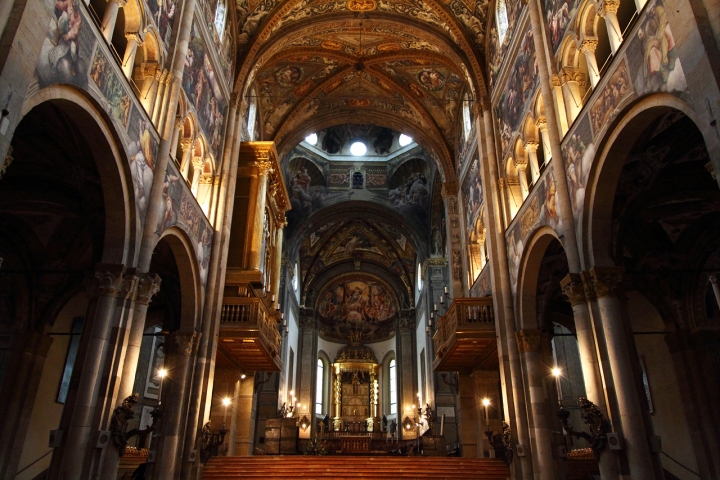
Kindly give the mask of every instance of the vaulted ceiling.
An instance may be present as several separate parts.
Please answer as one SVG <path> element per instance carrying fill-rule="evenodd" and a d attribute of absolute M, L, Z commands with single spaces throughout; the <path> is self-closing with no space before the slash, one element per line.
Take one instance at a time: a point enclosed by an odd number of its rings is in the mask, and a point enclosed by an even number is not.
<path fill-rule="evenodd" d="M 236 14 L 239 31 L 237 93 L 246 96 L 257 95 L 262 137 L 276 142 L 281 158 L 308 134 L 341 123 L 364 123 L 387 127 L 410 135 L 437 159 L 443 177 L 447 180 L 455 179 L 454 154 L 464 93 L 472 100 L 486 91 L 480 65 L 484 64 L 483 51 L 487 0 L 286 0 L 236 0 Z"/>

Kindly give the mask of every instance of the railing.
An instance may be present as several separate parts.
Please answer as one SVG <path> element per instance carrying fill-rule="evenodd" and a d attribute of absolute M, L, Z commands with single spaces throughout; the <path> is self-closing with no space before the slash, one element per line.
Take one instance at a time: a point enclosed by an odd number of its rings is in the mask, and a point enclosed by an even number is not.
<path fill-rule="evenodd" d="M 494 330 L 495 326 L 494 311 L 493 306 L 492 297 L 484 297 L 482 298 L 460 298 L 454 299 L 445 315 L 441 317 L 437 323 L 437 328 L 433 338 L 436 357 L 441 357 L 447 349 L 447 343 L 458 333 L 470 330 Z"/>
<path fill-rule="evenodd" d="M 252 297 L 225 297 L 223 303 L 221 317 L 221 323 L 225 326 L 239 327 L 251 331 L 256 329 L 273 357 L 279 355 L 281 346 L 281 338 L 277 326 L 277 322 L 273 314 L 272 316 L 260 298 Z"/>

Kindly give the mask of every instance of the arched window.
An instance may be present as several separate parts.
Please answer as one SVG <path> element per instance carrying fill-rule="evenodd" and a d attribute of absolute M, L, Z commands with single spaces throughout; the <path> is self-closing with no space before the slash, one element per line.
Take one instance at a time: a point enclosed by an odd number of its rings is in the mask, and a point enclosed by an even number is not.
<path fill-rule="evenodd" d="M 397 382 L 396 367 L 396 363 L 395 359 L 392 359 L 389 364 L 389 380 L 390 402 L 390 414 L 392 415 L 397 414 Z"/>
<path fill-rule="evenodd" d="M 225 0 L 219 0 L 216 9 L 214 23 L 215 28 L 219 37 L 222 39 L 224 29 L 225 25 L 226 13 L 226 7 Z"/>
<path fill-rule="evenodd" d="M 466 141 L 470 134 L 472 127 L 472 123 L 471 119 L 469 99 L 467 93 L 463 97 L 463 119 L 464 137 Z"/>
<path fill-rule="evenodd" d="M 255 134 L 255 129 L 257 110 L 257 105 L 256 96 L 254 91 L 255 90 L 251 91 L 250 104 L 248 108 L 248 112 L 247 125 L 249 141 L 253 141 Z"/>
<path fill-rule="evenodd" d="M 324 373 L 324 363 L 322 359 L 318 359 L 317 364 L 316 389 L 316 404 L 315 413 L 320 416 L 323 412 Z"/>
<path fill-rule="evenodd" d="M 507 10 L 506 0 L 498 0 L 496 8 L 496 19 L 498 27 L 499 40 L 498 42 L 501 46 L 503 42 L 508 29 L 509 24 Z"/>
<path fill-rule="evenodd" d="M 423 285 L 422 271 L 422 267 L 420 263 L 418 263 L 417 270 L 417 285 L 418 291 L 422 291 Z"/>

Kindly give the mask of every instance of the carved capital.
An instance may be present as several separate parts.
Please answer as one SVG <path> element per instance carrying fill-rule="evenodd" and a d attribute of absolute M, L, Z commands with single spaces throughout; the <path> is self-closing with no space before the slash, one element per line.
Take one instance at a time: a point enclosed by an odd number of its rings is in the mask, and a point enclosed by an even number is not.
<path fill-rule="evenodd" d="M 598 298 L 616 295 L 618 287 L 622 282 L 623 278 L 622 269 L 618 267 L 593 267 L 590 271 L 591 276 L 595 293 Z"/>
<path fill-rule="evenodd" d="M 195 169 L 202 169 L 204 164 L 204 162 L 202 158 L 198 157 L 194 157 L 192 160 L 192 164 Z"/>
<path fill-rule="evenodd" d="M 619 8 L 620 4 L 620 0 L 602 0 L 601 6 L 598 10 L 598 15 L 604 17 L 607 13 L 611 13 L 616 14 Z"/>
<path fill-rule="evenodd" d="M 594 39 L 585 39 L 581 44 L 579 50 L 584 53 L 587 52 L 594 53 L 598 44 L 598 40 Z"/>
<path fill-rule="evenodd" d="M 585 77 L 583 73 L 578 68 L 564 67 L 560 73 L 562 77 L 562 83 L 563 85 L 569 82 L 576 82 L 583 87 L 585 84 Z"/>
<path fill-rule="evenodd" d="M 547 130 L 548 127 L 546 118 L 544 117 L 539 117 L 536 121 L 536 125 L 537 127 L 540 131 Z"/>
<path fill-rule="evenodd" d="M 581 275 L 576 273 L 569 273 L 560 283 L 563 293 L 568 299 L 568 300 L 573 306 L 582 304 L 586 302 L 585 291 Z"/>
<path fill-rule="evenodd" d="M 526 158 L 522 158 L 518 157 L 513 160 L 515 167 L 520 171 L 524 171 L 526 170 L 528 165 L 528 161 Z"/>
<path fill-rule="evenodd" d="M 122 291 L 124 282 L 123 274 L 126 268 L 122 265 L 98 264 L 94 275 L 86 280 L 86 286 L 89 296 L 94 297 L 103 296 L 118 297 Z"/>
<path fill-rule="evenodd" d="M 516 331 L 516 337 L 519 353 L 535 352 L 539 350 L 541 338 L 541 333 L 539 330 L 527 329 Z"/>
<path fill-rule="evenodd" d="M 506 183 L 504 178 L 499 178 L 498 181 L 498 185 L 501 190 L 504 190 L 506 187 Z"/>
<path fill-rule="evenodd" d="M 597 297 L 595 294 L 592 276 L 586 271 L 581 271 L 580 276 L 582 281 L 585 298 L 589 301 L 593 301 L 597 299 Z"/>
<path fill-rule="evenodd" d="M 136 303 L 147 305 L 149 304 L 152 298 L 159 290 L 161 283 L 161 278 L 156 274 L 140 274 L 137 287 L 136 299 Z"/>
<path fill-rule="evenodd" d="M 257 168 L 260 176 L 265 176 L 273 172 L 273 163 L 269 161 L 264 160 L 261 160 L 253 162 L 253 167 Z"/>
<path fill-rule="evenodd" d="M 126 270 L 123 279 L 123 287 L 122 291 L 121 296 L 123 300 L 130 300 L 135 297 L 136 291 L 139 281 L 139 273 L 136 268 L 131 268 Z"/>
<path fill-rule="evenodd" d="M 536 153 L 539 146 L 539 143 L 531 140 L 526 142 L 524 147 L 525 151 L 529 154 L 534 153 Z"/>
<path fill-rule="evenodd" d="M 128 42 L 131 41 L 135 41 L 135 43 L 139 46 L 140 46 L 144 43 L 144 39 L 141 33 L 139 32 L 134 32 L 132 33 L 125 33 L 125 37 Z"/>
<path fill-rule="evenodd" d="M 167 343 L 169 352 L 177 355 L 190 356 L 196 353 L 200 338 L 201 338 L 202 334 L 194 331 L 190 332 L 177 331 L 170 334 L 167 339 Z"/>
<path fill-rule="evenodd" d="M 153 62 L 149 63 L 142 63 L 138 70 L 140 71 L 140 75 L 139 75 L 142 79 L 155 78 L 156 73 L 160 72 L 160 70 L 157 63 Z"/>
<path fill-rule="evenodd" d="M 551 79 L 551 83 L 553 87 L 560 87 L 562 84 L 561 80 L 557 74 L 552 74 Z"/>

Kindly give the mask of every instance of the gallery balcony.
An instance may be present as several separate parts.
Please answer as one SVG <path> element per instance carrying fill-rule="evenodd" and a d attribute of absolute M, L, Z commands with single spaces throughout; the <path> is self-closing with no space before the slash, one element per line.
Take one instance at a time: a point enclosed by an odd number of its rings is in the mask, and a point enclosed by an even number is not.
<path fill-rule="evenodd" d="M 269 310 L 261 298 L 253 297 L 226 297 L 223 301 L 221 319 L 218 364 L 221 366 L 237 367 L 246 372 L 269 371 L 281 371 L 281 337 L 279 333 L 275 314 Z M 230 365 L 220 365 L 226 362 Z"/>
<path fill-rule="evenodd" d="M 489 369 L 497 365 L 497 345 L 493 304 L 492 297 L 481 298 L 455 298 L 445 314 L 438 320 L 436 331 L 433 337 L 435 356 L 433 363 L 433 371 L 470 371 L 477 368 Z"/>

